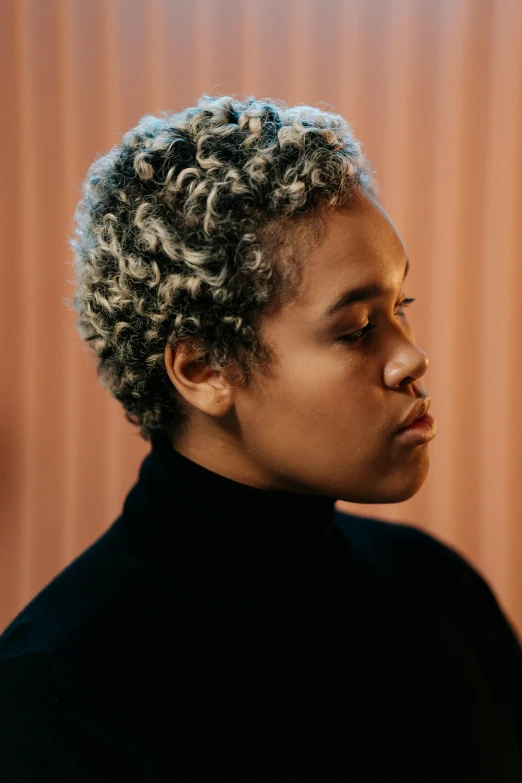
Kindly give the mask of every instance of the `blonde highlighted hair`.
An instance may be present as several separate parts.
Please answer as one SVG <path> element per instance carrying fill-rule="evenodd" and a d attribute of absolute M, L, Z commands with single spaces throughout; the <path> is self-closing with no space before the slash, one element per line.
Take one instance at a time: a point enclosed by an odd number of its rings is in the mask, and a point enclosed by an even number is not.
<path fill-rule="evenodd" d="M 163 356 L 167 342 L 175 348 L 183 340 L 198 350 L 208 366 L 217 371 L 234 362 L 241 370 L 243 384 L 250 381 L 254 364 L 267 373 L 274 354 L 258 335 L 262 317 L 296 297 L 302 277 L 306 237 L 320 230 L 322 209 L 347 203 L 361 187 L 375 197 L 377 188 L 370 165 L 342 116 L 305 105 L 289 107 L 282 101 L 203 95 L 195 105 L 175 114 L 145 115 L 108 153 L 99 155 L 89 167 L 75 213 L 75 236 L 70 238 L 76 285 L 71 305 L 78 314 L 76 329 L 96 354 L 99 381 L 123 405 L 127 419 L 139 428 L 140 436 L 149 441 L 156 435 L 174 438 L 188 421 L 189 408 L 168 377 Z"/>

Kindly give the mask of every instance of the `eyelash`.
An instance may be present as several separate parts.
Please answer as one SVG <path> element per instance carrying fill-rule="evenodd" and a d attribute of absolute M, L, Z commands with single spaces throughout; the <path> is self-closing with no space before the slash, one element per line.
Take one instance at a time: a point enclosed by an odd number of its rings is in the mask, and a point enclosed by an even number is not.
<path fill-rule="evenodd" d="M 342 341 L 351 344 L 355 344 L 361 342 L 365 338 L 366 334 L 372 330 L 377 325 L 368 323 L 364 328 L 359 330 L 356 332 L 344 336 L 339 339 Z M 398 307 L 406 307 L 415 301 L 415 298 L 405 298 L 399 303 Z M 403 316 L 406 314 L 403 312 L 399 312 L 399 315 Z M 361 335 L 360 337 L 356 337 L 357 335 Z"/>

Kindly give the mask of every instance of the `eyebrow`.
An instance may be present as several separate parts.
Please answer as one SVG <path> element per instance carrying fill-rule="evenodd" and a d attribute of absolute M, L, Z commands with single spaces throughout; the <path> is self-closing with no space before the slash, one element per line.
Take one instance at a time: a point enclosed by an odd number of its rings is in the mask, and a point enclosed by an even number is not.
<path fill-rule="evenodd" d="M 384 296 L 390 291 L 378 285 L 368 285 L 353 289 L 344 293 L 338 301 L 329 307 L 323 315 L 323 318 L 330 319 L 342 309 L 354 303 L 363 301 L 380 296 Z M 403 278 L 403 283 L 408 273 L 410 268 L 409 259 L 407 257 L 405 270 Z"/>

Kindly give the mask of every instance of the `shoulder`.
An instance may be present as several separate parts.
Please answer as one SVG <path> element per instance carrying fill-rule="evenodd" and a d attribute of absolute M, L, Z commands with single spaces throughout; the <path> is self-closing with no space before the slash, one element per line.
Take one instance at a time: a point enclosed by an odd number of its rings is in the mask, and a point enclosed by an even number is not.
<path fill-rule="evenodd" d="M 118 701 L 118 683 L 113 675 L 121 669 L 122 651 L 130 641 L 127 628 L 119 624 L 119 607 L 128 603 L 126 581 L 116 574 L 112 581 L 94 569 L 94 564 L 109 564 L 102 558 L 91 559 L 92 554 L 75 562 L 61 573 L 22 610 L 0 637 L 0 780 L 19 780 L 47 783 L 57 780 L 103 779 L 110 774 L 112 779 L 132 779 L 133 765 L 138 763 L 125 715 Z"/>
<path fill-rule="evenodd" d="M 123 596 L 132 582 L 130 575 L 131 567 L 119 545 L 117 524 L 115 523 L 50 580 L 26 605 L 12 620 L 0 635 L 0 663 L 26 655 L 29 661 L 45 660 L 62 647 L 67 640 L 86 627 L 97 617 L 103 617 L 103 613 Z"/>
<path fill-rule="evenodd" d="M 114 543 L 110 529 L 51 580 L 15 617 L 0 636 L 0 745 L 5 740 L 16 754 L 19 743 L 43 750 L 58 738 L 58 734 L 82 723 L 89 713 L 95 726 L 97 712 L 107 715 L 111 706 L 105 697 L 112 672 L 119 672 L 118 662 L 122 660 L 121 652 L 129 640 L 130 631 L 124 623 L 124 608 L 134 604 L 134 591 L 140 587 L 129 575 L 129 569 Z M 8 750 L 2 746 L 1 758 Z M 0 767 L 0 780 L 9 779 L 4 777 Z"/>
<path fill-rule="evenodd" d="M 480 627 L 483 633 L 491 635 L 491 628 L 508 623 L 499 604 L 498 596 L 483 574 L 469 559 L 465 554 L 432 533 L 408 523 L 393 522 L 373 517 L 364 517 L 336 511 L 335 523 L 358 558 L 366 561 L 376 574 L 383 575 L 387 582 L 404 592 L 428 595 L 434 600 L 449 607 L 454 615 L 464 622 Z M 512 634 L 514 629 L 508 624 Z"/>
<path fill-rule="evenodd" d="M 356 555 L 367 563 L 374 573 L 383 578 L 389 587 L 397 590 L 405 597 L 414 596 L 423 598 L 425 609 L 435 601 L 463 629 L 476 649 L 480 649 L 489 660 L 491 667 L 502 677 L 507 688 L 516 693 L 522 706 L 522 644 L 517 632 L 505 612 L 494 589 L 485 576 L 469 559 L 465 554 L 431 533 L 408 523 L 392 522 L 377 518 L 348 514 L 336 510 L 335 523 Z M 519 718 L 522 724 L 522 713 Z"/>
<path fill-rule="evenodd" d="M 339 512 L 336 508 L 334 522 L 348 543 L 360 556 L 368 558 L 374 566 L 385 570 L 400 581 L 415 582 L 416 588 L 427 587 L 436 588 L 439 594 L 457 598 L 462 595 L 469 601 L 479 603 L 490 610 L 498 601 L 496 594 L 484 575 L 464 553 L 432 533 L 409 523 L 390 521 L 374 517 L 366 517 Z"/>
<path fill-rule="evenodd" d="M 367 559 L 377 568 L 385 569 L 390 575 L 402 579 L 417 577 L 424 579 L 441 575 L 442 571 L 448 568 L 458 569 L 462 566 L 471 568 L 465 557 L 433 534 L 409 523 L 393 522 L 379 518 L 362 516 L 342 512 L 335 509 L 334 523 L 350 546 L 358 556 Z"/>
<path fill-rule="evenodd" d="M 131 780 L 142 760 L 123 712 L 114 701 L 107 698 L 98 689 L 61 675 L 59 666 L 52 652 L 25 652 L 11 656 L 5 656 L 0 662 L 0 780 L 5 781 L 22 780 L 26 783 L 53 783 L 58 780 Z"/>

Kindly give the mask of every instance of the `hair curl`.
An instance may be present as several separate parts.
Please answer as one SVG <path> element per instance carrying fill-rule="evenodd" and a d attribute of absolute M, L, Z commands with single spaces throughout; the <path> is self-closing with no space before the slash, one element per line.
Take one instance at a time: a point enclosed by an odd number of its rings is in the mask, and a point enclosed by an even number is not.
<path fill-rule="evenodd" d="M 217 372 L 233 362 L 242 372 L 242 384 L 249 383 L 254 364 L 267 373 L 274 354 L 258 335 L 261 318 L 296 297 L 302 279 L 304 238 L 321 226 L 321 209 L 350 201 L 359 186 L 375 197 L 377 188 L 371 168 L 347 122 L 340 115 L 304 105 L 289 107 L 283 101 L 203 95 L 195 105 L 175 114 L 145 115 L 108 153 L 98 155 L 88 169 L 75 214 L 74 237 L 70 237 L 76 283 L 73 300 L 65 300 L 78 314 L 76 329 L 98 357 L 97 373 L 100 383 L 124 406 L 126 418 L 139 428 L 142 437 L 149 441 L 158 436 L 172 438 L 188 423 L 189 407 L 168 378 L 163 355 L 167 342 L 174 348 L 183 340 L 201 352 L 203 362 Z"/>

